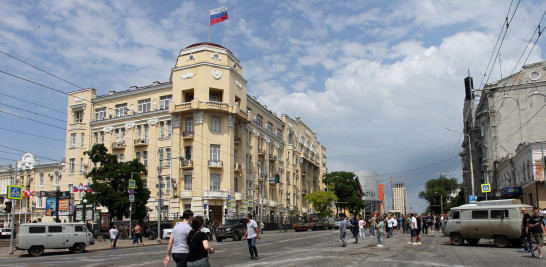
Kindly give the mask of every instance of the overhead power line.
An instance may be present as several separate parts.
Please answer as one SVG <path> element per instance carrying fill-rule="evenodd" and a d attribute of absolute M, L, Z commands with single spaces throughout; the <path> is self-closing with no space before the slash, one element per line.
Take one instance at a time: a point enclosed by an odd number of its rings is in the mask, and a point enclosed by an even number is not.
<path fill-rule="evenodd" d="M 17 117 L 31 121 L 42 124 L 52 127 L 60 129 L 66 131 L 66 128 L 61 127 L 39 121 L 33 119 L 27 118 L 23 116 L 19 115 L 4 111 L 0 110 L 0 113 L 4 113 L 9 115 Z"/>
<path fill-rule="evenodd" d="M 62 111 L 51 108 L 40 104 L 34 103 L 30 101 L 23 99 L 8 95 L 0 92 L 0 96 L 1 95 L 15 99 L 21 101 L 34 105 L 42 107 L 50 110 L 55 111 L 59 113 L 66 114 L 66 111 Z"/>
<path fill-rule="evenodd" d="M 8 131 L 17 133 L 27 135 L 43 138 L 56 141 L 65 142 L 65 140 L 58 139 L 44 136 L 28 133 L 20 131 L 9 129 L 1 127 L 0 126 L 0 130 Z"/>
<path fill-rule="evenodd" d="M 53 117 L 41 114 L 37 112 L 24 109 L 14 106 L 2 103 L 0 103 L 0 105 L 8 106 L 9 107 L 19 110 L 27 112 L 40 116 L 51 119 L 66 123 L 66 120 L 63 120 Z"/>

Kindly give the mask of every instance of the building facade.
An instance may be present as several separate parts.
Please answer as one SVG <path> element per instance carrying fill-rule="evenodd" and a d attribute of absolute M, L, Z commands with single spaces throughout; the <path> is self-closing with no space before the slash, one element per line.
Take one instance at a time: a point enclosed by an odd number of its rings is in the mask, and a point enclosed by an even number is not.
<path fill-rule="evenodd" d="M 15 213 L 15 220 L 16 224 L 35 221 L 40 222 L 54 222 L 56 217 L 46 214 L 46 199 L 52 194 L 57 191 L 57 188 L 62 191 L 72 191 L 73 183 L 63 175 L 64 163 L 58 162 L 41 163 L 32 153 L 25 153 L 15 167 L 11 165 L 0 166 L 0 197 L 3 197 L 5 202 L 7 201 L 16 202 L 16 207 L 11 211 Z M 7 189 L 8 185 L 15 185 L 22 186 L 24 190 L 28 190 L 35 193 L 33 196 L 25 197 L 21 200 L 7 200 Z M 0 216 L 0 223 L 7 227 L 8 223 L 11 219 L 4 216 Z"/>
<path fill-rule="evenodd" d="M 399 212 L 402 214 L 407 214 L 408 209 L 407 198 L 407 190 L 404 183 L 395 183 L 391 185 L 393 209 L 395 212 Z"/>
<path fill-rule="evenodd" d="M 546 117 L 546 69 L 546 61 L 523 66 L 522 70 L 512 75 L 492 83 L 487 84 L 482 90 L 474 90 L 471 77 L 465 78 L 465 101 L 463 115 L 465 140 L 462 145 L 464 149 L 460 154 L 463 165 L 463 181 L 466 197 L 474 193 L 479 201 L 487 196 L 481 191 L 481 184 L 490 184 L 492 191 L 491 198 L 501 198 L 503 194 L 502 190 L 506 188 L 504 184 L 499 184 L 498 169 L 502 159 L 509 155 L 514 155 L 520 144 L 542 142 L 546 140 L 546 133 L 543 128 Z M 514 173 L 508 178 L 515 182 Z M 522 198 L 521 194 L 512 196 Z"/>
<path fill-rule="evenodd" d="M 155 82 L 148 86 L 138 87 L 134 86 L 127 90 L 98 96 L 93 88 L 70 93 L 68 98 L 66 165 L 64 176 L 71 181 L 89 182 L 85 176 L 92 166 L 90 160 L 82 153 L 96 144 L 103 144 L 122 161 L 137 159 L 147 167 L 148 174 L 141 177 L 151 192 L 149 220 L 158 220 L 158 186 L 160 178 L 165 185 L 162 195 L 161 219 L 172 218 L 190 208 L 197 214 L 205 215 L 214 222 L 219 222 L 226 218 L 243 216 L 249 211 L 263 217 L 313 214 L 312 206 L 304 200 L 304 196 L 323 188 L 322 177 L 326 172 L 326 148 L 320 144 L 314 131 L 304 124 L 300 117 L 279 116 L 247 94 L 247 82 L 244 78 L 239 60 L 227 49 L 217 44 L 209 43 L 198 43 L 181 50 L 168 82 Z"/>

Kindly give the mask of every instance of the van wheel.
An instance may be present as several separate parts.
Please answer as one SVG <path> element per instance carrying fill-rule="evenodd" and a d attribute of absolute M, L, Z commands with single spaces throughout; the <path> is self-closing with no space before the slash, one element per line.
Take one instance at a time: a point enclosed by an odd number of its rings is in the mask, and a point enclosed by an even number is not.
<path fill-rule="evenodd" d="M 480 239 L 466 239 L 466 240 L 468 244 L 473 246 L 477 245 Z"/>
<path fill-rule="evenodd" d="M 236 232 L 233 234 L 233 241 L 237 241 L 240 240 L 239 234 Z"/>
<path fill-rule="evenodd" d="M 451 243 L 456 246 L 458 246 L 463 245 L 464 241 L 463 237 L 458 233 L 454 233 L 450 235 L 451 239 Z"/>
<path fill-rule="evenodd" d="M 71 252 L 76 254 L 84 252 L 85 248 L 85 245 L 81 243 L 77 243 L 71 248 Z"/>
<path fill-rule="evenodd" d="M 42 246 L 32 246 L 28 251 L 30 255 L 34 257 L 41 256 L 43 255 L 44 249 Z"/>
<path fill-rule="evenodd" d="M 506 236 L 502 235 L 496 235 L 494 238 L 495 245 L 500 248 L 506 248 L 509 244 L 509 240 Z"/>

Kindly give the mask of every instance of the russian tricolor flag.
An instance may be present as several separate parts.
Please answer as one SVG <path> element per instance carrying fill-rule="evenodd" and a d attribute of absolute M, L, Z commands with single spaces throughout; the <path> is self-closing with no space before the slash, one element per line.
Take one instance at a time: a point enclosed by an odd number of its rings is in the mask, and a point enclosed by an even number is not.
<path fill-rule="evenodd" d="M 224 22 L 223 21 L 228 19 L 227 7 L 220 7 L 222 8 L 217 8 L 210 11 L 210 25 L 213 25 L 220 22 Z"/>

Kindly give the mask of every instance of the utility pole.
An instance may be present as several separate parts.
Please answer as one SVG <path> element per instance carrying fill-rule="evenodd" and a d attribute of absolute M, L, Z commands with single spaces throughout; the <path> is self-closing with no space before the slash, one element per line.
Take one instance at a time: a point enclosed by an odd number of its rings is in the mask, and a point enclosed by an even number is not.
<path fill-rule="evenodd" d="M 161 162 L 162 164 L 161 160 L 160 163 L 158 167 L 158 229 L 157 243 L 160 243 L 161 241 L 161 215 L 162 195 L 162 185 L 161 166 Z"/>
<path fill-rule="evenodd" d="M 12 208 L 11 213 L 12 211 L 11 229 L 10 246 L 10 250 L 9 254 L 13 254 L 14 252 L 14 245 L 15 225 L 15 213 L 16 203 L 17 203 L 16 199 L 13 199 L 12 202 Z M 17 160 L 15 167 L 15 171 L 14 184 L 17 185 L 18 169 L 18 162 Z"/>

